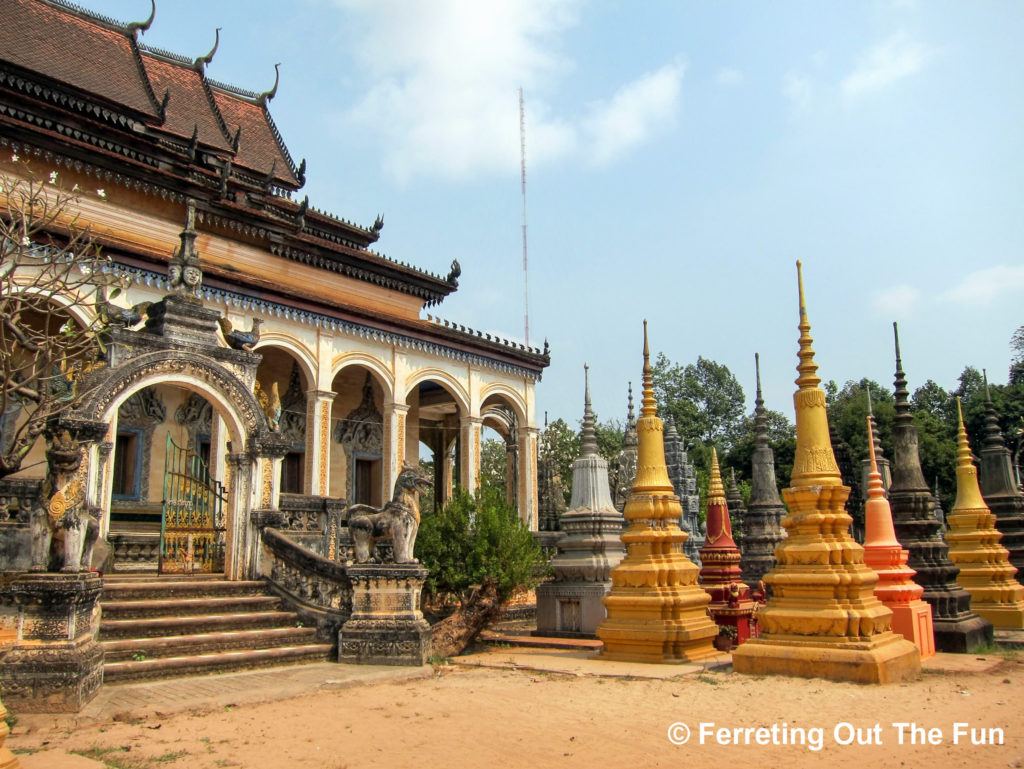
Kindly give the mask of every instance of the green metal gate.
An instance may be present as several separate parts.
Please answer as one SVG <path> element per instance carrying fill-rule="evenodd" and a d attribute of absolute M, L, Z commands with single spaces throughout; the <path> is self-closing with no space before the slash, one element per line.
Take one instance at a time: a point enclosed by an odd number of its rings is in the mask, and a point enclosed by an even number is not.
<path fill-rule="evenodd" d="M 196 453 L 178 446 L 168 432 L 166 445 L 159 567 L 159 573 L 215 573 L 224 571 L 225 536 L 224 509 L 226 494 L 222 483 L 210 478 L 208 466 Z"/>

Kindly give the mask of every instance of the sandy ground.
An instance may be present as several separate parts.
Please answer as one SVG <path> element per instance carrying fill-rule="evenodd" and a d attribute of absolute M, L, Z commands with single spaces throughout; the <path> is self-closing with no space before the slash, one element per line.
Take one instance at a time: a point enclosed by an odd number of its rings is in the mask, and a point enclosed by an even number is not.
<path fill-rule="evenodd" d="M 320 769 L 457 766 L 464 767 L 717 767 L 853 767 L 1024 767 L 1024 659 L 1008 659 L 989 672 L 927 673 L 913 684 L 865 686 L 793 679 L 745 677 L 727 672 L 696 673 L 660 680 L 450 666 L 436 669 L 434 677 L 314 693 L 287 700 L 123 721 L 107 720 L 70 729 L 42 716 L 25 717 L 7 743 L 16 751 L 64 750 L 80 752 L 118 769 L 243 767 Z M 751 744 L 723 744 L 717 731 L 700 738 L 700 723 L 733 729 L 765 727 L 758 745 L 758 731 L 728 735 L 731 741 Z M 691 739 L 682 746 L 668 740 L 671 723 L 687 724 Z M 902 745 L 897 723 L 914 723 L 925 732 L 904 727 Z M 972 745 L 973 738 L 986 737 L 1003 744 Z M 802 729 L 806 744 L 770 744 L 800 739 Z M 967 724 L 965 734 L 956 733 L 956 723 Z"/>

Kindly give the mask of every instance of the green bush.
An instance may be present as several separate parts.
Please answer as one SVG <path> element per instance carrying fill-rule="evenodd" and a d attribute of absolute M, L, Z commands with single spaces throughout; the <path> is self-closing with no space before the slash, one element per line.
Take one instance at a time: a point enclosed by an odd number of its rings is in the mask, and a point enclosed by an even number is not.
<path fill-rule="evenodd" d="M 455 596 L 461 601 L 470 586 L 480 584 L 486 576 L 497 580 L 499 597 L 505 601 L 517 588 L 534 588 L 547 560 L 531 533 L 504 498 L 504 489 L 483 489 L 472 495 L 460 489 L 440 511 L 423 514 L 416 545 L 417 556 L 430 573 L 425 585 L 426 592 L 438 597 Z"/>

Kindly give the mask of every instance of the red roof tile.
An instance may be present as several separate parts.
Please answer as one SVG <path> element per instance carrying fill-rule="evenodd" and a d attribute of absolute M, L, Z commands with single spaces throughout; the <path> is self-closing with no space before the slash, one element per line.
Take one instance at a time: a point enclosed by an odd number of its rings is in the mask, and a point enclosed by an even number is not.
<path fill-rule="evenodd" d="M 216 103 L 226 123 L 232 137 L 241 126 L 240 142 L 235 160 L 236 164 L 262 175 L 268 174 L 273 166 L 275 179 L 293 187 L 298 183 L 291 169 L 291 165 L 264 109 L 251 101 L 216 88 L 213 91 Z"/>
<path fill-rule="evenodd" d="M 158 116 L 128 35 L 68 11 L 33 0 L 0 0 L 0 49 L 3 59 L 28 70 L 44 73 L 55 80 L 153 117 Z"/>
<path fill-rule="evenodd" d="M 165 110 L 165 121 L 161 128 L 176 136 L 189 140 L 198 125 L 198 141 L 203 145 L 230 152 L 231 147 L 198 72 L 190 66 L 165 60 L 148 52 L 143 52 L 143 61 L 156 95 L 160 100 L 168 90 L 170 97 Z"/>

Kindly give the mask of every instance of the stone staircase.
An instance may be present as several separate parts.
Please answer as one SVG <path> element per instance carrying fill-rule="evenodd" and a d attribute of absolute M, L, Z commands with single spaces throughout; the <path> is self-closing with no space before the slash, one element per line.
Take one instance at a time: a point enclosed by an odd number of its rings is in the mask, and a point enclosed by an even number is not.
<path fill-rule="evenodd" d="M 270 594 L 263 581 L 226 581 L 222 575 L 183 576 L 131 575 L 112 574 L 104 577 L 99 641 L 105 650 L 104 683 L 117 683 L 324 661 L 331 657 L 332 645 L 318 642 L 315 627 L 302 627 L 296 614 L 282 609 L 280 598 Z"/>

